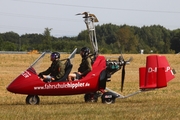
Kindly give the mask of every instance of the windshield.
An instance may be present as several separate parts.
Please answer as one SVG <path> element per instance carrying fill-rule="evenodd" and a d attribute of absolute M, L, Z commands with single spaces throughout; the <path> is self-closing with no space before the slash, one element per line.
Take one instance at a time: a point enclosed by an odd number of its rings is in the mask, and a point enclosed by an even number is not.
<path fill-rule="evenodd" d="M 30 66 L 29 68 L 33 68 L 35 71 L 34 72 L 38 73 L 43 71 L 47 69 L 47 67 L 45 69 L 44 66 L 48 66 L 50 65 L 50 64 L 49 60 L 50 62 L 50 54 L 52 53 L 43 52 Z M 63 59 L 59 59 L 62 61 L 63 64 L 67 59 L 71 59 L 70 60 L 72 64 L 73 57 L 74 58 L 77 51 L 77 48 L 69 55 L 70 56 Z"/>

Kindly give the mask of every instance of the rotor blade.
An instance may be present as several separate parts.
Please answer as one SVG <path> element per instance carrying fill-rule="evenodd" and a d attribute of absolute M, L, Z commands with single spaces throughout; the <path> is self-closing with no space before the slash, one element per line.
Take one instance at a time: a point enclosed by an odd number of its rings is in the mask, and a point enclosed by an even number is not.
<path fill-rule="evenodd" d="M 76 13 L 78 14 L 74 14 L 77 15 L 82 15 L 82 13 Z"/>
<path fill-rule="evenodd" d="M 125 75 L 125 69 L 126 61 L 123 66 L 122 71 L 121 84 L 121 93 L 123 90 L 124 83 Z"/>

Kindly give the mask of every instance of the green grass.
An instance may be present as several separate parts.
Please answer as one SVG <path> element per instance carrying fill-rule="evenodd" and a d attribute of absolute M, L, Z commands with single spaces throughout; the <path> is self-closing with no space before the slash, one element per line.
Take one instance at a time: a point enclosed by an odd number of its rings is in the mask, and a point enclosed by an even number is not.
<path fill-rule="evenodd" d="M 125 99 L 116 99 L 116 102 L 113 104 L 102 104 L 100 97 L 97 103 L 84 103 L 84 95 L 64 96 L 40 96 L 40 105 L 26 105 L 25 102 L 26 95 L 23 95 L 11 93 L 6 90 L 7 85 L 23 71 L 39 56 L 37 55 L 8 55 L 0 54 L 0 82 L 0 119 L 3 120 L 54 120 L 58 119 L 65 120 L 105 120 L 179 120 L 180 116 L 180 73 L 179 75 L 180 67 L 180 55 L 166 55 L 169 62 L 171 66 L 177 71 L 176 78 L 169 82 L 167 87 L 153 91 L 145 92 L 136 95 Z M 120 83 L 121 71 L 114 74 L 112 78 L 112 82 L 107 83 L 107 86 L 113 90 L 125 95 L 135 92 L 139 89 L 139 78 L 138 68 L 146 65 L 145 64 L 146 55 L 123 55 L 126 57 L 133 56 L 133 60 L 130 65 L 126 66 L 126 77 L 124 89 L 122 93 L 120 91 Z M 49 66 L 50 62 L 48 57 L 44 62 L 44 66 L 40 69 L 45 69 Z M 81 58 L 77 55 L 75 58 L 74 63 L 79 63 Z M 77 70 L 78 64 L 74 64 L 73 72 Z M 64 58 L 64 56 L 61 57 Z"/>

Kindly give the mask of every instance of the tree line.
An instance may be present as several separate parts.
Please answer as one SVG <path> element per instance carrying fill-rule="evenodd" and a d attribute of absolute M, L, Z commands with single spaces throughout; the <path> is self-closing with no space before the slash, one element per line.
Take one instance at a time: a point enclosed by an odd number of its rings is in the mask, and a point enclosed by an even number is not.
<path fill-rule="evenodd" d="M 125 25 L 120 25 L 120 26 L 112 24 L 105 24 L 101 25 L 96 25 L 96 32 L 99 50 L 99 52 L 103 54 L 107 54 L 112 53 L 110 54 L 123 53 L 134 53 L 132 54 L 140 53 L 141 49 L 145 51 L 143 52 L 147 54 L 152 53 L 166 54 L 175 53 L 180 53 L 180 29 L 172 30 L 166 29 L 165 27 L 158 25 L 146 26 L 140 27 Z M 24 34 L 20 36 L 17 33 L 13 32 L 0 33 L 0 51 L 28 51 L 32 50 L 45 51 L 53 51 L 70 52 L 76 48 L 82 48 L 84 45 L 92 49 L 89 39 L 88 31 L 86 30 L 81 31 L 77 36 L 71 37 L 65 36 L 61 37 L 57 37 L 51 36 L 51 29 L 46 28 L 42 34 Z"/>

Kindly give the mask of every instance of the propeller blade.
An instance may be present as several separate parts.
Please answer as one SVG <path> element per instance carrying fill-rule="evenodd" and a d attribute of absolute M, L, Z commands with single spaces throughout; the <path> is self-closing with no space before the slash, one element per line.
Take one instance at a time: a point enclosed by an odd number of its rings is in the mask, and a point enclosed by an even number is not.
<path fill-rule="evenodd" d="M 121 84 L 121 93 L 123 90 L 124 83 L 125 75 L 125 68 L 126 62 L 123 64 L 122 71 Z"/>
<path fill-rule="evenodd" d="M 126 61 L 126 64 L 128 64 L 134 59 L 131 57 L 130 56 L 129 60 Z"/>

